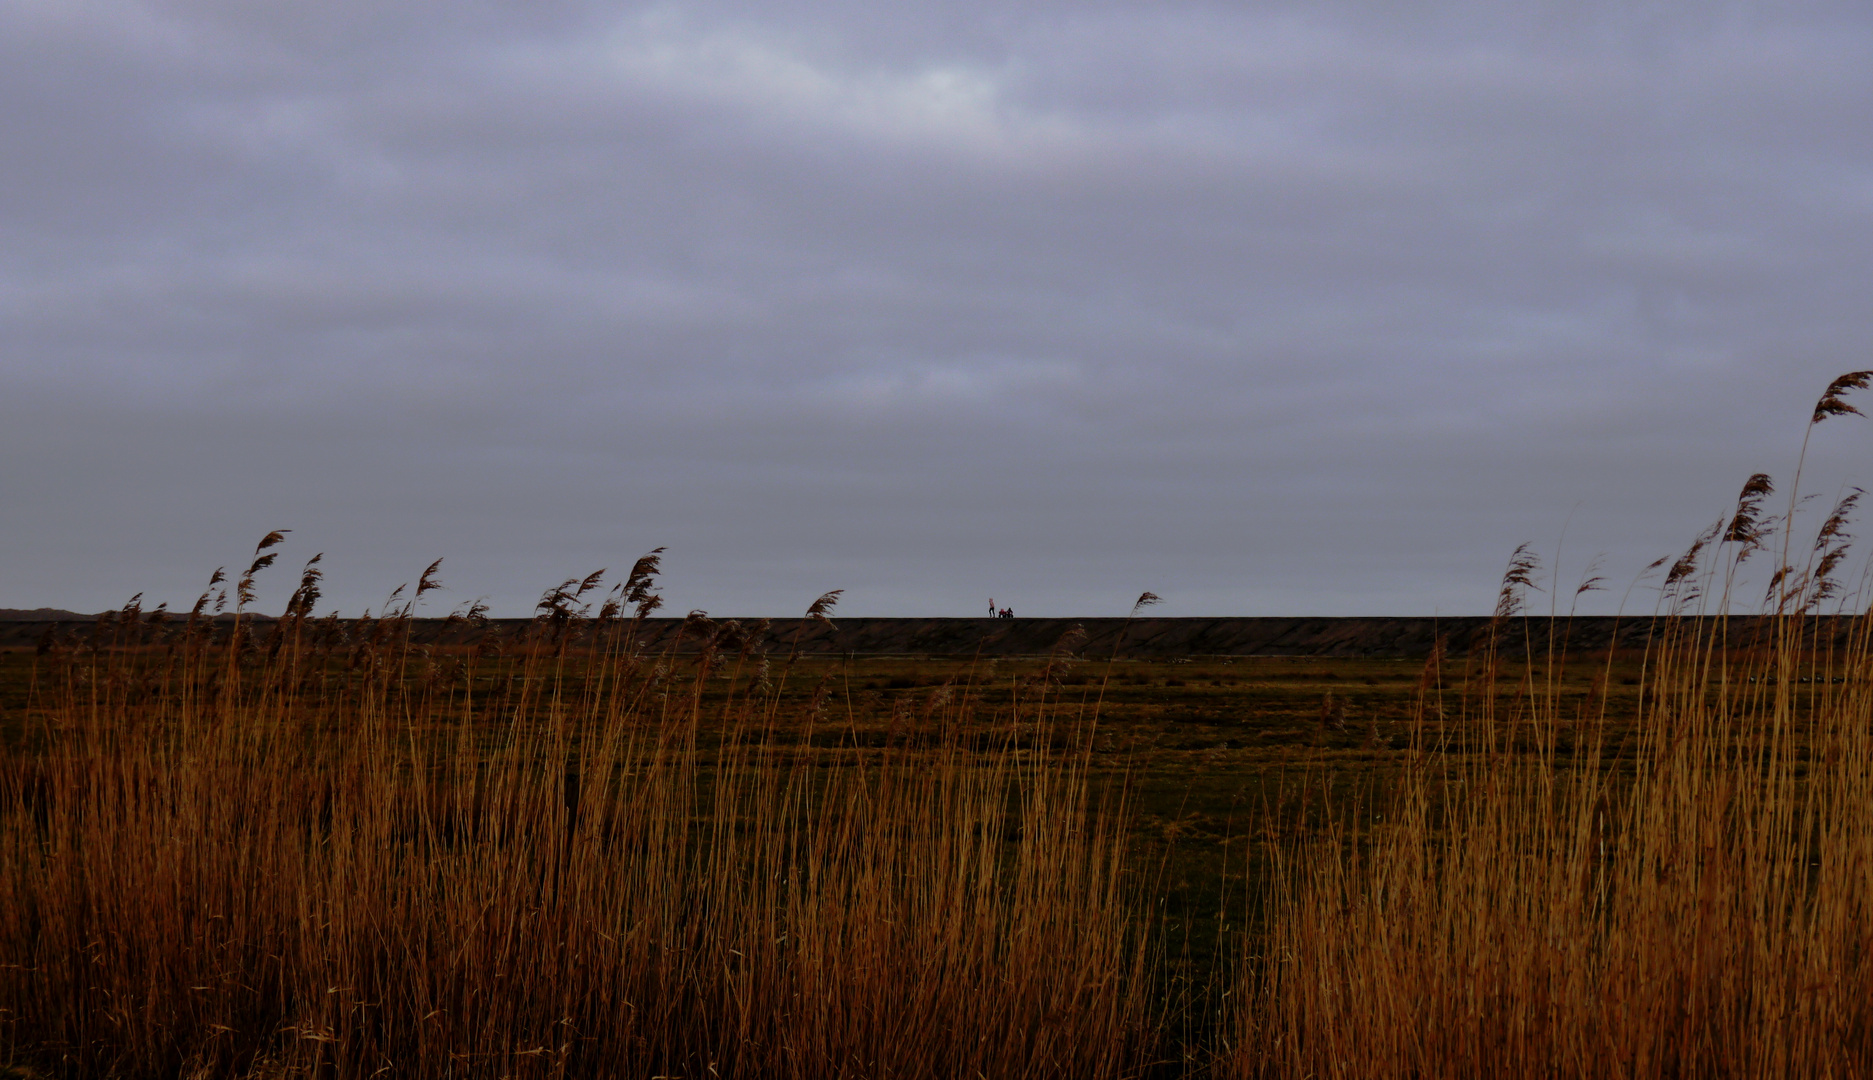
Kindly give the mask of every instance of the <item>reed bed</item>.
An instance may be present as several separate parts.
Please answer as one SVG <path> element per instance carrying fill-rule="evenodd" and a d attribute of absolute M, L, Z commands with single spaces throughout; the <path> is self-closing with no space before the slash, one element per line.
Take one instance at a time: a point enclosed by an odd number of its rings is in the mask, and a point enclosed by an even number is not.
<path fill-rule="evenodd" d="M 319 559 L 308 563 L 282 619 L 245 617 L 281 534 L 265 537 L 246 571 L 177 621 L 131 606 L 101 620 L 80 649 L 48 641 L 30 726 L 0 745 L 0 1067 L 70 1077 L 950 1077 L 1751 1078 L 1873 1075 L 1873 626 L 1867 585 L 1842 585 L 1855 491 L 1797 548 L 1800 458 L 1785 514 L 1768 516 L 1769 477 L 1750 477 L 1735 508 L 1660 573 L 1636 717 L 1610 720 L 1604 692 L 1565 692 L 1567 616 L 1498 637 L 1478 655 L 1427 662 L 1409 746 L 1358 796 L 1302 768 L 1295 786 L 1335 796 L 1265 802 L 1237 963 L 1170 957 L 1151 877 L 1128 866 L 1126 786 L 1095 775 L 1094 730 L 1104 689 L 1070 706 L 1057 695 L 1064 654 L 1017 692 L 998 726 L 976 723 L 967 693 L 940 687 L 917 713 L 898 701 L 881 748 L 815 754 L 810 728 L 837 723 L 824 682 L 798 716 L 781 708 L 795 662 L 765 642 L 766 627 L 690 617 L 685 659 L 640 649 L 636 631 L 656 606 L 654 552 L 605 595 L 600 574 L 548 590 L 525 637 L 450 651 L 412 645 L 412 604 L 436 586 L 434 565 L 378 618 L 314 620 Z M 1539 561 L 1523 548 L 1505 573 L 1496 626 L 1506 632 L 1541 579 Z M 1873 383 L 1858 371 L 1830 384 L 1809 425 L 1856 412 L 1845 396 Z M 1731 619 L 1750 570 L 1774 557 L 1750 625 Z M 1332 694 L 1321 704 L 1321 730 L 1347 726 Z M 826 620 L 836 592 L 807 612 Z"/>
<path fill-rule="evenodd" d="M 1089 791 L 1083 758 L 1036 749 L 965 753 L 955 741 L 864 755 L 833 769 L 771 746 L 773 675 L 749 648 L 749 629 L 694 619 L 705 655 L 679 679 L 666 658 L 639 655 L 616 603 L 584 621 L 585 582 L 549 594 L 532 635 L 501 658 L 425 658 L 408 647 L 408 605 L 335 636 L 310 619 L 305 595 L 273 625 L 208 620 L 203 609 L 154 640 L 147 615 L 104 622 L 86 655 L 49 657 L 31 744 L 9 747 L 0 776 L 0 1035 L 15 1067 L 70 1076 L 1105 1077 L 1135 1072 L 1151 1049 L 1146 923 L 1122 867 L 1117 813 Z M 702 682 L 729 675 L 741 691 L 716 713 L 704 747 Z M 508 672 L 491 701 L 473 699 L 475 662 Z M 572 680 L 569 640 L 582 634 L 590 654 Z"/>
<path fill-rule="evenodd" d="M 1463 705 L 1466 753 L 1452 753 L 1452 730 L 1428 707 L 1407 764 L 1385 801 L 1323 836 L 1279 847 L 1282 868 L 1269 884 L 1270 928 L 1243 966 L 1220 1070 L 1231 1077 L 1847 1077 L 1873 1075 L 1873 669 L 1867 616 L 1819 623 L 1811 617 L 1831 600 L 1863 604 L 1836 585 L 1854 492 L 1822 524 L 1811 551 L 1792 556 L 1787 516 L 1769 523 L 1760 508 L 1772 485 L 1759 474 L 1744 487 L 1737 510 L 1666 569 L 1637 729 L 1616 741 L 1590 704 L 1567 715 L 1537 680 L 1492 690 Z M 1729 622 L 1691 617 L 1734 603 L 1742 562 L 1780 552 L 1752 643 L 1722 640 Z M 1501 616 L 1511 618 L 1538 565 L 1523 551 L 1505 577 Z M 1868 383 L 1864 371 L 1836 381 L 1813 420 L 1855 411 L 1839 395 Z"/>
<path fill-rule="evenodd" d="M 1873 1065 L 1873 711 L 1863 634 L 1833 672 L 1847 672 L 1845 683 L 1708 686 L 1693 641 L 1661 673 L 1634 747 L 1621 754 L 1594 740 L 1573 761 L 1556 751 L 1557 723 L 1530 717 L 1473 760 L 1453 764 L 1426 753 L 1409 765 L 1386 815 L 1291 852 L 1275 887 L 1273 927 L 1240 991 L 1230 1075 L 1457 1077 L 1794 1077 L 1867 1075 Z M 1533 745 L 1518 753 L 1501 744 L 1519 735 Z"/>

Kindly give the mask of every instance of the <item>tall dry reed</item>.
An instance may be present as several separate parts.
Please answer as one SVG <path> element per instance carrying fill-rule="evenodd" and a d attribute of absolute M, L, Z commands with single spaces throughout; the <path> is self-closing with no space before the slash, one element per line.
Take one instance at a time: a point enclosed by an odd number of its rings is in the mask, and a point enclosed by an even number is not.
<path fill-rule="evenodd" d="M 354 625 L 309 617 L 319 589 L 315 559 L 279 622 L 213 621 L 210 595 L 182 627 L 156 631 L 141 611 L 102 621 L 83 651 L 47 657 L 38 730 L 0 758 L 0 1039 L 16 1066 L 69 1076 L 1103 1077 L 1130 1073 L 1149 1051 L 1145 932 L 1122 870 L 1115 814 L 1089 791 L 1082 759 L 1031 751 L 891 750 L 833 767 L 775 745 L 776 696 L 753 628 L 694 618 L 694 662 L 640 654 L 626 609 L 654 610 L 653 556 L 588 620 L 596 578 L 549 591 L 530 635 L 490 657 L 431 655 L 411 644 L 410 602 Z M 736 692 L 705 707 L 701 687 L 727 673 Z M 237 587 L 244 608 L 263 553 Z"/>
<path fill-rule="evenodd" d="M 1268 938 L 1253 945 L 1232 1009 L 1233 1042 L 1220 1061 L 1226 1075 L 1318 1077 L 1844 1077 L 1873 1075 L 1873 670 L 1867 616 L 1817 620 L 1844 552 L 1846 502 L 1822 526 L 1805 563 L 1789 557 L 1788 523 L 1758 520 L 1769 478 L 1752 476 L 1726 529 L 1707 532 L 1666 574 L 1647 652 L 1644 697 L 1634 730 L 1613 730 L 1593 698 L 1564 708 L 1555 694 L 1494 685 L 1499 657 L 1485 656 L 1487 690 L 1471 704 L 1467 741 L 1444 738 L 1427 716 L 1401 780 L 1364 821 L 1280 849 Z M 1783 556 L 1749 641 L 1727 639 L 1735 620 L 1696 617 L 1729 610 L 1741 563 L 1779 546 Z M 1519 552 L 1505 581 L 1503 614 L 1513 615 L 1535 567 Z M 1840 394 L 1867 385 L 1865 372 L 1830 385 L 1814 421 L 1852 411 Z M 1554 670 L 1555 655 L 1518 658 Z"/>

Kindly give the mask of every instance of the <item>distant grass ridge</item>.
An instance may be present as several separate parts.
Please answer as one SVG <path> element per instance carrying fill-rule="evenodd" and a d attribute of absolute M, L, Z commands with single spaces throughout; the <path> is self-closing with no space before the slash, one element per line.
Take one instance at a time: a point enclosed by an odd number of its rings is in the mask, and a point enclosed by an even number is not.
<path fill-rule="evenodd" d="M 805 619 L 737 620 L 767 627 L 754 651 L 771 657 L 804 656 L 1047 657 L 1063 637 L 1077 629 L 1086 636 L 1075 652 L 1088 659 L 1156 660 L 1182 658 L 1271 657 L 1426 659 L 1434 652 L 1459 658 L 1491 648 L 1517 654 L 1525 650 L 1524 634 L 1533 633 L 1538 652 L 1553 645 L 1577 655 L 1617 649 L 1636 655 L 1645 650 L 1654 631 L 1648 620 L 1607 616 L 1577 616 L 1559 628 L 1518 619 L 1505 626 L 1491 616 L 1439 617 L 1238 617 L 1064 618 L 841 618 L 835 627 Z M 406 631 L 415 646 L 490 648 L 521 642 L 534 633 L 532 619 L 490 619 L 475 625 L 440 617 L 412 619 Z M 107 639 L 116 632 L 117 613 L 8 620 L 0 610 L 0 648 L 31 648 L 50 636 L 79 647 L 101 632 Z M 637 626 L 638 648 L 687 656 L 707 649 L 708 641 L 690 632 L 686 619 L 650 617 Z M 1724 627 L 1712 630 L 1732 647 L 1773 643 L 1779 631 L 1772 617 L 1740 614 L 1723 617 Z M 1817 615 L 1802 622 L 1808 648 L 1840 646 L 1853 631 L 1851 618 Z M 597 645 L 596 627 L 580 626 L 575 645 L 582 649 Z M 349 636 L 370 623 L 341 618 L 330 632 Z"/>

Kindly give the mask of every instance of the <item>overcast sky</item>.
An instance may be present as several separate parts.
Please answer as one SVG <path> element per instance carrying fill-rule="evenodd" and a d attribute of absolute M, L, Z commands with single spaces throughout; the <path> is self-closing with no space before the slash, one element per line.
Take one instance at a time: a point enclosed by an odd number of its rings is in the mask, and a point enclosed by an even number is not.
<path fill-rule="evenodd" d="M 328 606 L 355 613 L 446 555 L 436 612 L 485 594 L 499 614 L 525 614 L 544 587 L 665 545 L 668 604 L 723 615 L 791 615 L 832 587 L 851 615 L 983 615 L 990 598 L 1030 615 L 1120 615 L 1147 588 L 1175 615 L 1486 613 L 1510 549 L 1533 540 L 1569 584 L 1597 552 L 1619 585 L 1726 511 L 1752 471 L 1789 479 L 1814 399 L 1835 374 L 1873 365 L 1873 11 L 1865 3 L 1565 2 L 684 4 L 6 0 L 0 22 L 0 607 L 110 608 L 137 591 L 187 607 L 217 564 L 243 564 L 267 529 L 294 529 L 261 608 L 275 610 L 300 560 L 326 551 Z M 1805 491 L 1873 481 L 1873 423 L 1848 416 L 1815 428 Z"/>

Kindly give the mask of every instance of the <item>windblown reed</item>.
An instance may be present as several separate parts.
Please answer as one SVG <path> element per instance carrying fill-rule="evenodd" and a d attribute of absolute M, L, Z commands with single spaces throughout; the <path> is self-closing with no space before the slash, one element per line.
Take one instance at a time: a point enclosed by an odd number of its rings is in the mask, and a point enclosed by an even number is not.
<path fill-rule="evenodd" d="M 1280 849 L 1284 865 L 1271 887 L 1270 936 L 1254 944 L 1238 990 L 1222 1072 L 1236 1076 L 1397 1077 L 1855 1077 L 1873 1073 L 1873 629 L 1867 616 L 1819 625 L 1810 615 L 1837 593 L 1847 505 L 1828 517 L 1804 566 L 1790 564 L 1787 517 L 1781 520 L 1783 556 L 1753 643 L 1723 639 L 1732 621 L 1695 618 L 1702 610 L 1728 611 L 1739 563 L 1772 545 L 1758 511 L 1772 485 L 1760 474 L 1746 484 L 1727 530 L 1707 532 L 1668 570 L 1648 652 L 1645 697 L 1633 739 L 1610 735 L 1602 712 L 1563 716 L 1554 696 L 1495 686 L 1471 704 L 1469 753 L 1456 753 L 1427 719 L 1399 782 L 1368 819 Z M 1513 615 L 1536 567 L 1519 550 L 1504 583 L 1501 615 Z M 1867 372 L 1831 384 L 1813 420 L 1856 412 L 1840 395 L 1868 384 Z"/>
<path fill-rule="evenodd" d="M 49 641 L 31 733 L 0 749 L 0 1044 L 11 1065 L 67 1076 L 754 1077 L 1121 1077 L 1206 1064 L 1232 1077 L 1788 1077 L 1873 1075 L 1873 617 L 1819 616 L 1866 600 L 1839 583 L 1857 491 L 1840 498 L 1804 554 L 1792 538 L 1806 441 L 1783 517 L 1764 516 L 1770 477 L 1750 476 L 1730 513 L 1662 569 L 1634 728 L 1609 723 L 1606 694 L 1565 695 L 1567 623 L 1552 611 L 1547 653 L 1523 602 L 1542 570 L 1526 546 L 1510 558 L 1486 646 L 1451 680 L 1441 646 L 1426 665 L 1411 746 L 1367 796 L 1301 822 L 1264 821 L 1244 961 L 1211 992 L 1154 960 L 1151 899 L 1126 872 L 1124 786 L 1093 783 L 1092 732 L 1106 682 L 1079 712 L 1058 701 L 1074 643 L 1009 693 L 999 749 L 960 735 L 973 696 L 945 681 L 922 706 L 898 698 L 881 751 L 828 759 L 787 748 L 779 704 L 798 653 L 765 648 L 768 626 L 688 617 L 685 660 L 639 647 L 643 620 L 658 608 L 656 551 L 607 592 L 601 572 L 548 589 L 524 639 L 448 651 L 413 644 L 413 604 L 440 584 L 435 563 L 371 619 L 315 620 L 321 559 L 309 560 L 282 619 L 256 622 L 248 610 L 285 534 L 269 533 L 232 585 L 222 571 L 179 625 L 132 605 L 99 623 L 80 652 Z M 1727 617 L 1752 557 L 1776 558 L 1749 634 Z M 1858 413 L 1845 396 L 1873 384 L 1858 371 L 1830 383 L 1809 424 Z M 807 697 L 806 723 L 828 724 L 834 688 L 823 678 Z M 1327 695 L 1316 743 L 1347 727 L 1343 700 Z M 829 624 L 836 591 L 814 601 L 805 623 Z M 1373 720 L 1365 750 L 1390 751 Z"/>
<path fill-rule="evenodd" d="M 833 769 L 771 747 L 772 699 L 746 671 L 703 753 L 701 681 L 749 660 L 751 628 L 694 619 L 704 652 L 688 686 L 633 646 L 633 619 L 584 619 L 596 579 L 549 591 L 530 637 L 503 657 L 427 657 L 409 645 L 409 603 L 351 628 L 309 618 L 318 583 L 315 560 L 282 621 L 194 619 L 158 641 L 141 612 L 105 621 L 87 654 L 53 658 L 34 746 L 9 748 L 0 773 L 0 1035 L 17 1065 L 73 1076 L 282 1076 L 1099 1077 L 1130 1072 L 1149 1050 L 1144 922 L 1123 878 L 1115 812 L 1090 793 L 1081 759 L 1035 751 L 896 750 Z M 652 611 L 654 558 L 612 597 Z M 473 671 L 505 672 L 492 700 Z M 597 659 L 580 660 L 566 643 L 580 633 Z M 236 590 L 249 603 L 261 553 Z"/>

